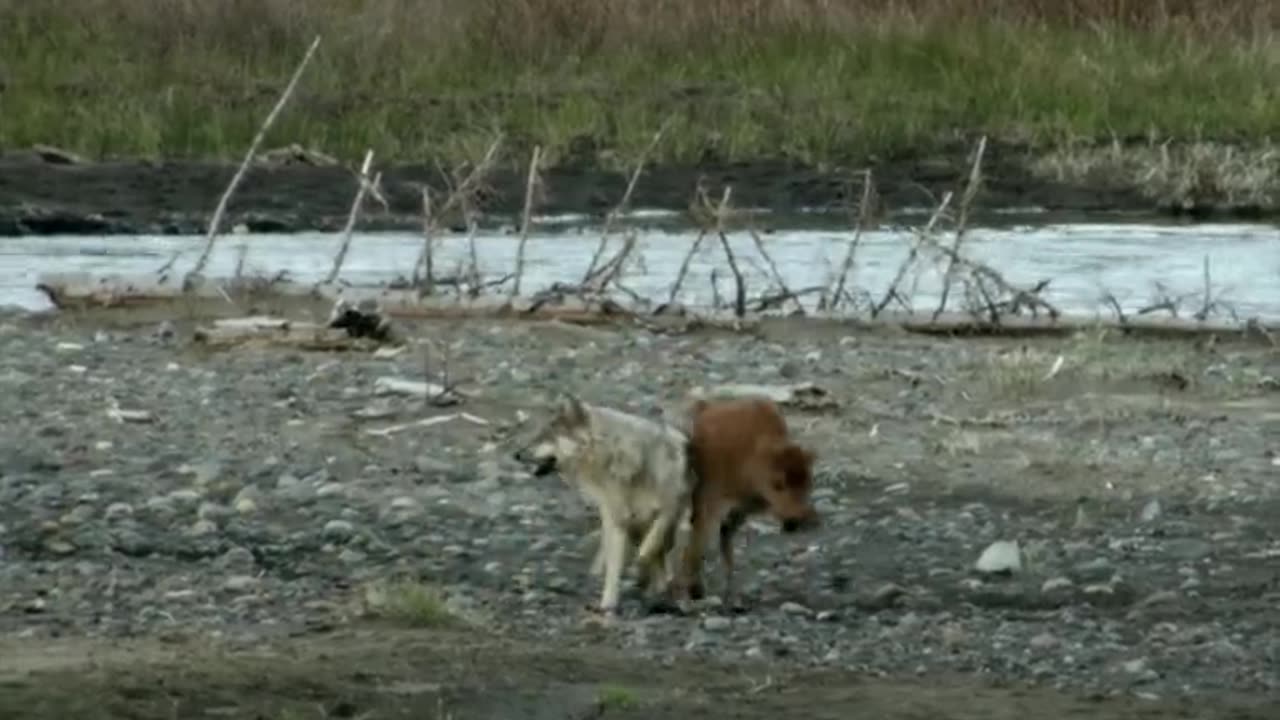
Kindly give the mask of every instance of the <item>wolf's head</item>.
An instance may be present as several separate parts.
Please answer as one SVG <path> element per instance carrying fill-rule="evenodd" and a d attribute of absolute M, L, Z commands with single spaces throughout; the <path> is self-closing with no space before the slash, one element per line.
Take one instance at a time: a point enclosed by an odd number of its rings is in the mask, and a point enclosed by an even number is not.
<path fill-rule="evenodd" d="M 585 404 L 573 394 L 564 394 L 559 400 L 551 418 L 520 446 L 514 455 L 516 461 L 533 467 L 534 476 L 543 476 L 555 471 L 559 464 L 572 461 L 586 442 L 590 419 Z"/>

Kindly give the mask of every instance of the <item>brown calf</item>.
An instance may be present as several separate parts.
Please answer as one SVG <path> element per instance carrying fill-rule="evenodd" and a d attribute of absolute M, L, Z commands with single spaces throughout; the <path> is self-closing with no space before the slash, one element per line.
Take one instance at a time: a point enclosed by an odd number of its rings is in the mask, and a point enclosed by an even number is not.
<path fill-rule="evenodd" d="M 704 551 L 718 528 L 721 558 L 725 569 L 725 602 L 735 603 L 732 538 L 750 516 L 767 511 L 779 521 L 783 531 L 789 533 L 814 527 L 821 522 L 810 498 L 814 453 L 796 444 L 789 436 L 785 420 L 775 403 L 762 397 L 710 401 L 698 400 L 691 409 L 690 460 L 697 477 L 691 508 L 691 533 L 683 553 L 677 585 L 678 595 L 699 599 L 705 595 L 701 572 Z"/>

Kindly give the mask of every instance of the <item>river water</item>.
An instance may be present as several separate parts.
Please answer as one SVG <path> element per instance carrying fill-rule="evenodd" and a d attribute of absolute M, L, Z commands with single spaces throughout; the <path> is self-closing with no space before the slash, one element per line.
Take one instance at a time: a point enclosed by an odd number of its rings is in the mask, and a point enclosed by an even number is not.
<path fill-rule="evenodd" d="M 1176 225 L 1110 223 L 1008 226 L 970 229 L 963 253 L 1000 271 L 1009 281 L 1025 287 L 1050 278 L 1045 297 L 1069 314 L 1088 316 L 1108 313 L 1100 299 L 1110 292 L 1128 312 L 1167 295 L 1189 295 L 1183 307 L 1189 313 L 1199 306 L 1204 288 L 1204 263 L 1209 260 L 1212 294 L 1241 316 L 1280 321 L 1280 228 L 1271 225 L 1225 224 Z M 202 248 L 203 238 L 170 236 L 41 236 L 0 239 L 0 305 L 46 310 L 50 304 L 34 287 L 40 273 L 79 271 L 101 274 L 153 272 L 175 250 L 182 251 L 177 270 L 189 269 Z M 333 233 L 227 235 L 219 239 L 206 274 L 229 277 L 244 247 L 246 272 L 270 275 L 286 269 L 296 281 L 316 281 L 327 273 L 341 238 Z M 778 230 L 762 237 L 781 275 L 792 290 L 825 284 L 844 256 L 851 233 L 843 230 Z M 572 228 L 530 233 L 523 287 L 528 292 L 558 282 L 579 282 L 600 238 L 595 228 Z M 650 228 L 641 234 L 634 260 L 622 279 L 626 287 L 645 296 L 664 299 L 697 233 L 691 230 Z M 351 284 L 378 284 L 408 275 L 421 248 L 421 236 L 407 233 L 357 234 L 340 277 Z M 884 229 L 864 234 L 847 285 L 878 298 L 885 292 L 913 244 L 910 230 Z M 734 287 L 720 242 L 707 239 L 693 259 L 679 300 L 696 307 L 712 300 L 711 272 L 718 267 L 720 294 L 729 297 Z M 511 272 L 515 262 L 517 237 L 497 229 L 476 235 L 475 247 L 481 274 L 492 279 Z M 769 292 L 771 273 L 747 232 L 729 236 L 751 296 Z M 926 312 L 936 306 L 942 285 L 942 264 L 926 262 L 904 282 L 915 308 Z M 469 255 L 464 235 L 446 235 L 436 253 L 437 274 L 449 274 L 462 267 Z M 622 240 L 614 236 L 611 247 L 616 249 Z"/>

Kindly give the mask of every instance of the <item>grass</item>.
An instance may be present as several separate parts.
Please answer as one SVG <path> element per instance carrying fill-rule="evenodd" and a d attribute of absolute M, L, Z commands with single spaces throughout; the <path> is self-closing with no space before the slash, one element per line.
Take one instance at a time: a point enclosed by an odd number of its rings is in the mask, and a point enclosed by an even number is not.
<path fill-rule="evenodd" d="M 391 621 L 397 624 L 414 628 L 442 628 L 456 626 L 461 620 L 448 606 L 445 595 L 437 588 L 405 580 L 400 580 L 388 583 L 372 585 L 365 588 L 363 600 L 366 613 L 371 616 Z"/>
<path fill-rule="evenodd" d="M 628 709 L 635 706 L 638 702 L 638 697 L 634 691 L 626 687 L 614 685 L 605 685 L 600 688 L 597 695 L 597 704 L 601 711 Z"/>
<path fill-rule="evenodd" d="M 665 0 L 165 0 L 0 0 L 0 107 L 0 148 L 49 143 L 96 159 L 110 156 L 238 158 L 315 33 L 325 36 L 320 52 L 267 145 L 297 142 L 356 163 L 368 146 L 383 160 L 476 159 L 498 129 L 510 140 L 508 162 L 520 162 L 535 142 L 544 145 L 547 166 L 580 160 L 609 165 L 630 162 L 665 118 L 673 123 L 656 154 L 659 162 L 785 158 L 823 167 L 944 143 L 977 133 L 1054 148 L 1081 139 L 1148 137 L 1243 142 L 1264 138 L 1280 124 L 1279 10 L 1267 0 L 1210 5 L 1186 0 L 969 0 L 709 0 L 695 4 Z"/>

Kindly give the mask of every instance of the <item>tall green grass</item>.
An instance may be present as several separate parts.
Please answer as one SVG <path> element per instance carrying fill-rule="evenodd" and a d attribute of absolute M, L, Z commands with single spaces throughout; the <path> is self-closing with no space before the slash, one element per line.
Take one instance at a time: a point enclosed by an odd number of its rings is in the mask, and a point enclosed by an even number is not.
<path fill-rule="evenodd" d="M 1250 141 L 1280 128 L 1280 3 L 1252 0 L 1223 3 L 1164 0 L 480 0 L 0 0 L 0 148 L 49 143 L 94 157 L 120 156 L 230 158 L 240 156 L 315 33 L 325 36 L 319 53 L 271 137 L 278 143 L 296 142 L 354 161 L 370 146 L 380 158 L 402 160 L 476 158 L 495 129 L 505 132 L 513 151 L 542 142 L 552 163 L 583 156 L 603 161 L 634 156 L 666 117 L 673 123 L 657 153 L 666 160 L 790 158 L 820 165 L 926 146 L 981 132 L 1048 146 L 1079 138 L 1146 137 Z"/>

